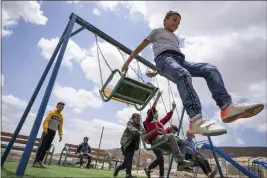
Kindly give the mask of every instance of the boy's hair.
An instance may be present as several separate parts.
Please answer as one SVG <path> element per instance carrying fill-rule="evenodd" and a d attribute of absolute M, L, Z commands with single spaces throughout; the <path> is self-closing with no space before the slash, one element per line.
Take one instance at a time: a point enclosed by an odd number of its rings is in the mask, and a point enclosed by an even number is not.
<path fill-rule="evenodd" d="M 181 20 L 181 16 L 180 13 L 179 13 L 176 11 L 168 11 L 165 16 L 163 21 L 163 25 L 165 28 L 165 24 L 166 20 L 168 20 L 170 16 L 175 15 L 179 16 Z"/>
<path fill-rule="evenodd" d="M 64 107 L 65 103 L 63 102 L 59 102 L 58 101 L 57 106 L 59 105 L 63 105 Z"/>
<path fill-rule="evenodd" d="M 137 116 L 141 116 L 140 115 L 139 113 L 133 113 L 131 118 L 133 119 Z"/>
<path fill-rule="evenodd" d="M 147 115 L 149 115 L 149 119 L 148 117 L 149 120 L 153 120 L 154 116 L 154 114 L 156 114 L 158 112 L 156 108 L 154 107 L 153 107 L 149 109 L 148 108 Z"/>

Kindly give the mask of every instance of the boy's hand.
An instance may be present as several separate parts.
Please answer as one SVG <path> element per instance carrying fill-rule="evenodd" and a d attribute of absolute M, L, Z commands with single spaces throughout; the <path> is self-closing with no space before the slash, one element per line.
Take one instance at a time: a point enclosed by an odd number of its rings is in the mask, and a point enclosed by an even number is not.
<path fill-rule="evenodd" d="M 151 71 L 153 72 L 149 71 L 145 74 L 150 78 L 154 77 L 159 73 L 156 71 Z"/>
<path fill-rule="evenodd" d="M 42 134 L 45 136 L 47 133 L 47 129 L 44 129 Z"/>
<path fill-rule="evenodd" d="M 121 71 L 124 73 L 127 73 L 128 72 L 129 62 L 127 60 L 122 67 Z"/>
<path fill-rule="evenodd" d="M 176 105 L 173 101 L 172 106 L 172 112 L 176 107 Z"/>
<path fill-rule="evenodd" d="M 158 91 L 157 96 L 158 97 L 160 97 L 161 96 L 163 92 L 162 91 Z"/>
<path fill-rule="evenodd" d="M 59 142 L 63 141 L 62 140 L 62 136 L 59 137 Z"/>

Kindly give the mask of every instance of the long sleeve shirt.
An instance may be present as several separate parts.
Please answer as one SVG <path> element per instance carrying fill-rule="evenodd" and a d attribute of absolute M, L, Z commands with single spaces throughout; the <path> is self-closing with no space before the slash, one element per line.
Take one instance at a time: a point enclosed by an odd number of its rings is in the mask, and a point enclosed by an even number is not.
<path fill-rule="evenodd" d="M 46 117 L 43 123 L 43 130 L 45 130 L 49 129 L 54 131 L 58 131 L 59 136 L 62 136 L 63 134 L 63 117 L 62 113 L 61 113 L 56 109 L 51 111 L 50 111 Z"/>

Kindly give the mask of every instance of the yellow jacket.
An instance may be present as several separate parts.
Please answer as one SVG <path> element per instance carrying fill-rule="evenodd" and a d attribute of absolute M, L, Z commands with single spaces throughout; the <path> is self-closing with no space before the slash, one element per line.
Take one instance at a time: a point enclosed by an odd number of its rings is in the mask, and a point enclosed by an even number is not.
<path fill-rule="evenodd" d="M 55 131 L 59 130 L 58 131 L 60 137 L 61 136 L 63 135 L 63 117 L 62 113 L 61 113 L 55 109 L 51 111 L 50 111 L 46 117 L 43 123 L 43 130 L 45 130 L 49 129 Z"/>

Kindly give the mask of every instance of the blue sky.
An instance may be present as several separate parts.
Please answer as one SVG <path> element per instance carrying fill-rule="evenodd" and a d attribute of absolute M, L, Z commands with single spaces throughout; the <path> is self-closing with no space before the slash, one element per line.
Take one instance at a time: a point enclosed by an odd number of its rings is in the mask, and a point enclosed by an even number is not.
<path fill-rule="evenodd" d="M 248 26 L 234 24 L 231 28 L 222 27 L 223 20 L 218 12 L 214 18 L 220 18 L 222 23 L 200 22 L 201 20 L 196 21 L 197 13 L 187 14 L 188 4 L 183 2 L 171 2 L 164 4 L 153 2 L 98 3 L 94 2 L 80 2 L 76 3 L 56 2 L 43 2 L 39 4 L 35 2 L 4 2 L 13 4 L 14 9 L 4 4 L 3 8 L 7 15 L 3 24 L 5 30 L 13 30 L 11 35 L 2 35 L 2 74 L 4 78 L 4 85 L 2 89 L 3 101 L 3 116 L 2 125 L 4 131 L 13 132 L 21 114 L 12 115 L 13 108 L 20 114 L 26 106 L 48 62 L 47 56 L 51 56 L 56 44 L 56 38 L 60 38 L 72 11 L 107 34 L 131 49 L 138 45 L 150 32 L 152 28 L 160 27 L 165 12 L 176 3 L 181 8 L 182 16 L 181 30 L 176 33 L 185 38 L 185 46 L 181 49 L 186 55 L 188 60 L 210 62 L 216 64 L 224 77 L 227 88 L 236 102 L 261 102 L 266 104 L 266 66 L 262 66 L 262 59 L 266 58 L 266 37 L 264 30 L 266 31 L 266 20 L 255 22 L 252 17 Z M 98 95 L 100 80 L 97 65 L 96 53 L 93 34 L 86 29 L 72 38 L 73 42 L 69 44 L 59 72 L 54 89 L 48 104 L 47 111 L 55 106 L 57 101 L 61 100 L 66 101 L 63 143 L 58 144 L 57 140 L 53 141 L 57 144 L 57 151 L 61 149 L 65 142 L 79 143 L 85 135 L 89 135 L 92 146 L 97 146 L 102 126 L 106 126 L 102 143 L 104 148 L 119 147 L 119 139 L 127 121 L 134 109 L 118 102 L 103 103 Z M 266 109 L 256 117 L 227 125 L 220 122 L 219 111 L 213 100 L 204 80 L 194 78 L 193 83 L 201 99 L 204 113 L 223 125 L 228 129 L 228 135 L 214 138 L 215 145 L 223 146 L 266 146 Z M 121 68 L 122 60 L 116 49 L 100 39 L 102 50 L 113 68 Z M 255 60 L 261 62 L 252 65 L 258 65 L 258 74 L 250 73 L 250 56 L 242 56 L 241 50 L 247 49 L 247 45 L 255 44 L 255 39 L 262 47 L 252 51 L 258 54 Z M 35 102 L 22 133 L 29 134 L 31 126 L 37 112 L 47 84 L 47 78 Z M 219 4 L 208 4 L 208 6 L 219 6 L 225 10 L 225 14 L 236 14 L 236 18 L 241 17 L 246 13 L 233 1 L 233 5 L 238 10 L 227 9 L 225 3 Z M 165 103 L 168 103 L 168 93 L 166 79 L 158 77 L 164 93 Z M 153 63 L 152 48 L 148 47 L 140 54 Z M 175 85 L 171 86 L 176 95 L 175 100 L 181 110 L 181 103 Z M 261 9 L 261 4 L 257 2 L 252 7 L 266 13 L 266 9 Z M 160 113 L 163 117 L 165 111 L 163 105 L 159 103 Z M 255 79 L 248 81 L 246 75 L 251 76 L 260 75 Z M 238 71 L 233 70 L 240 66 L 239 57 L 244 66 Z M 18 24 L 11 26 L 7 24 L 13 20 Z M 183 128 L 188 129 L 187 116 Z M 15 12 L 21 10 L 21 16 L 17 17 Z M 110 74 L 103 68 L 105 78 Z M 229 19 L 229 24 L 234 23 L 236 19 Z M 147 71 L 146 67 L 142 66 L 142 72 Z M 30 11 L 24 11 L 30 7 L 35 7 Z M 226 56 L 227 52 L 231 52 L 232 56 Z M 130 76 L 137 78 L 131 71 Z M 172 119 L 177 123 L 177 116 Z M 199 140 L 206 139 L 199 135 Z M 244 7 L 251 6 L 245 2 Z M 78 29 L 79 25 L 75 25 L 74 29 Z M 259 19 L 256 13 L 254 19 Z M 238 46 L 241 41 L 244 46 Z M 255 57 L 254 53 L 247 53 Z M 133 67 L 136 67 L 136 63 L 132 63 Z M 211 33 L 206 33 L 208 28 Z"/>

